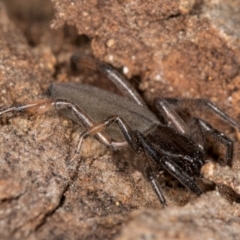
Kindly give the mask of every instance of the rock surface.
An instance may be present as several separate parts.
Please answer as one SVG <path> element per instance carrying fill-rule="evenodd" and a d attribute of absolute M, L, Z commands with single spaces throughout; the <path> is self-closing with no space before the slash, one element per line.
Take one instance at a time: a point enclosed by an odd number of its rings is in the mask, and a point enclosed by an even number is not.
<path fill-rule="evenodd" d="M 116 91 L 104 78 L 97 73 L 83 69 L 76 75 L 70 71 L 69 58 L 73 52 L 79 51 L 122 68 L 127 77 L 135 76 L 131 81 L 140 91 L 147 103 L 152 107 L 153 97 L 203 97 L 211 100 L 239 122 L 240 78 L 239 68 L 240 64 L 239 26 L 240 22 L 240 4 L 236 1 L 208 1 L 207 4 L 200 0 L 165 1 L 121 0 L 96 1 L 52 0 L 52 4 L 46 0 L 31 1 L 26 0 L 10 1 L 0 1 L 0 67 L 1 105 L 8 105 L 17 102 L 28 102 L 34 99 L 45 98 L 48 85 L 53 82 L 65 82 L 70 81 L 89 83 Z M 204 239 L 237 239 L 240 233 L 239 212 L 239 171 L 238 136 L 235 131 L 204 110 L 201 116 L 236 142 L 234 159 L 232 168 L 209 162 L 202 170 L 203 176 L 216 183 L 218 189 L 204 194 L 198 198 L 177 184 L 167 182 L 165 176 L 161 176 L 163 188 L 170 206 L 163 210 L 149 184 L 135 167 L 136 158 L 130 149 L 114 152 L 110 151 L 92 138 L 85 140 L 82 154 L 76 161 L 70 162 L 79 134 L 84 129 L 53 111 L 46 114 L 37 116 L 24 114 L 11 115 L 1 118 L 0 145 L 0 239 Z M 213 152 L 220 149 L 220 158 L 224 150 L 215 146 Z M 213 160 L 217 160 L 218 155 L 211 155 Z"/>

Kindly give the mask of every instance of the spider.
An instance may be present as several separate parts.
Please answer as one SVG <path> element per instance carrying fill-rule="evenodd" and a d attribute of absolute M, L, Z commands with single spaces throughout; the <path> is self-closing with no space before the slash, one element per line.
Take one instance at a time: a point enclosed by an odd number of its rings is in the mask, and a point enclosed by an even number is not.
<path fill-rule="evenodd" d="M 240 129 L 240 125 L 234 120 L 211 102 L 204 99 L 157 98 L 153 101 L 160 118 L 151 112 L 144 101 L 138 93 L 118 71 L 106 63 L 95 61 L 79 55 L 74 55 L 71 59 L 73 66 L 78 67 L 82 65 L 98 70 L 102 73 L 118 87 L 123 93 L 125 97 L 91 86 L 82 84 L 67 83 L 63 84 L 52 84 L 49 89 L 51 98 L 47 99 L 39 100 L 26 104 L 16 104 L 0 109 L 0 116 L 10 112 L 24 112 L 41 114 L 54 107 L 71 119 L 87 128 L 80 136 L 75 154 L 79 154 L 83 139 L 89 136 L 93 136 L 106 146 L 114 149 L 123 147 L 128 145 L 137 153 L 144 153 L 148 157 L 141 162 L 144 174 L 150 182 L 159 200 L 163 207 L 167 206 L 166 200 L 159 184 L 157 176 L 159 169 L 166 171 L 180 182 L 184 186 L 196 195 L 201 195 L 202 191 L 196 181 L 196 177 L 201 177 L 200 169 L 206 162 L 206 136 L 211 136 L 226 147 L 225 164 L 231 166 L 233 155 L 233 141 L 213 127 L 209 123 L 202 119 L 197 117 L 191 118 L 186 121 L 179 113 L 179 109 L 187 108 L 189 105 L 198 107 L 202 106 L 208 108 L 233 127 Z M 164 123 L 160 119 L 164 118 Z"/>

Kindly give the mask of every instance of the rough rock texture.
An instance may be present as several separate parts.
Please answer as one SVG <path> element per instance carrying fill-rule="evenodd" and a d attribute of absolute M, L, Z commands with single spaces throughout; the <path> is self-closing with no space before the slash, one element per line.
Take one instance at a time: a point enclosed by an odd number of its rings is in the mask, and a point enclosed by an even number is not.
<path fill-rule="evenodd" d="M 86 34 L 90 39 L 94 55 L 103 60 L 112 63 L 116 66 L 123 66 L 127 76 L 138 75 L 144 80 L 139 88 L 146 93 L 148 99 L 159 95 L 161 89 L 171 88 L 168 94 L 176 96 L 180 94 L 187 97 L 196 97 L 203 96 L 214 100 L 221 99 L 230 99 L 228 104 L 237 103 L 239 94 L 233 87 L 233 82 L 239 82 L 239 41 L 230 42 L 228 38 L 239 39 L 235 30 L 239 25 L 237 18 L 239 11 L 239 4 L 235 1 L 213 1 L 212 5 L 206 6 L 200 1 L 147 1 L 138 0 L 134 1 L 99 1 L 95 0 L 86 2 L 68 0 L 70 1 L 53 1 L 56 9 L 56 19 L 51 26 L 57 28 L 65 23 L 76 26 L 80 34 Z M 221 25 L 219 19 L 224 11 L 224 19 L 228 19 L 228 26 L 232 31 Z M 210 7 L 219 9 L 217 18 L 212 19 L 215 12 Z M 238 6 L 229 6 L 231 2 Z M 219 30 L 215 27 L 220 25 Z M 234 18 L 231 17 L 234 11 Z M 221 6 L 226 7 L 221 10 Z"/>
<path fill-rule="evenodd" d="M 208 193 L 200 198 L 182 208 L 173 207 L 170 209 L 157 212 L 154 210 L 147 210 L 137 211 L 130 215 L 128 225 L 124 227 L 121 234 L 117 239 L 120 240 L 125 240 L 144 239 L 148 240 L 157 239 L 192 239 L 196 240 L 205 239 L 217 239 L 221 240 L 226 239 L 239 239 L 239 212 L 240 210 L 239 205 L 235 204 L 231 205 L 228 203 L 215 193 Z"/>
<path fill-rule="evenodd" d="M 150 106 L 155 96 L 168 97 L 203 97 L 211 100 L 240 122 L 239 93 L 240 76 L 239 71 L 240 61 L 239 42 L 240 6 L 238 1 L 209 1 L 193 0 L 169 1 L 118 0 L 96 1 L 52 0 L 53 6 L 50 1 L 7 0 L 0 2 L 0 67 L 1 105 L 8 105 L 14 102 L 27 102 L 33 99 L 44 98 L 49 83 L 73 81 L 89 83 L 117 91 L 97 73 L 82 69 L 78 76 L 70 72 L 69 58 L 73 52 L 79 51 L 110 63 L 117 67 L 123 67 L 123 72 L 129 77 L 135 76 L 132 81 L 139 89 Z M 209 163 L 202 169 L 202 175 L 216 183 L 217 189 L 198 198 L 174 182 L 165 182 L 165 176 L 159 176 L 170 207 L 163 211 L 150 185 L 134 167 L 135 163 L 134 154 L 128 149 L 115 152 L 109 151 L 95 140 L 90 138 L 85 141 L 82 154 L 76 161 L 70 162 L 78 136 L 83 129 L 65 118 L 60 116 L 53 111 L 41 116 L 30 116 L 26 114 L 1 118 L 0 145 L 0 239 L 204 239 L 238 239 L 240 232 L 239 213 L 239 173 L 238 134 L 226 124 L 219 121 L 206 111 L 201 115 L 236 142 L 234 159 L 232 168 Z M 222 148 L 213 145 L 210 152 L 212 161 L 224 157 Z"/>

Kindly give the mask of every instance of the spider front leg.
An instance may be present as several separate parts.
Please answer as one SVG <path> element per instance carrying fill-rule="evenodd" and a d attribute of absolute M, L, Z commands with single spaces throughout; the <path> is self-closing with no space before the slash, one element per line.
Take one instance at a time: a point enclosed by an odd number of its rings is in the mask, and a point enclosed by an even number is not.
<path fill-rule="evenodd" d="M 235 128 L 240 129 L 240 125 L 234 120 L 211 102 L 207 100 L 203 99 L 180 99 L 169 98 L 165 99 L 155 99 L 155 104 L 160 113 L 168 120 L 172 122 L 177 130 L 182 134 L 186 136 L 191 138 L 195 143 L 197 143 L 201 150 L 205 153 L 206 138 L 206 134 L 216 138 L 214 139 L 222 144 L 226 147 L 226 164 L 230 166 L 232 161 L 233 155 L 233 141 L 213 127 L 205 121 L 199 118 L 192 118 L 189 128 L 187 125 L 177 112 L 177 110 L 189 107 L 194 105 L 197 106 L 203 106 L 207 107 L 219 116 L 225 121 Z"/>
<path fill-rule="evenodd" d="M 197 195 L 201 195 L 202 191 L 198 186 L 194 179 L 194 178 L 191 177 L 179 166 L 169 157 L 165 156 L 161 156 L 155 149 L 152 145 L 140 132 L 136 131 L 136 135 L 141 145 L 151 158 L 158 164 L 159 164 L 168 172 L 174 177 L 187 188 L 192 192 L 196 194 Z"/>
<path fill-rule="evenodd" d="M 231 125 L 231 126 L 240 130 L 240 125 L 233 119 L 214 104 L 210 101 L 205 99 L 184 99 L 168 98 L 160 99 L 162 98 L 158 98 L 156 99 L 155 100 L 155 105 L 160 113 L 168 120 L 172 122 L 178 130 L 181 133 L 185 135 L 190 133 L 188 128 L 177 112 L 178 110 L 182 110 L 186 109 L 190 107 L 204 107 L 209 109 L 223 120 Z"/>
<path fill-rule="evenodd" d="M 157 164 L 159 164 L 168 172 L 180 182 L 187 188 L 191 191 L 197 195 L 202 195 L 202 190 L 198 186 L 194 178 L 191 177 L 179 166 L 169 157 L 163 157 L 156 151 L 152 145 L 146 138 L 143 134 L 138 131 L 132 131 L 130 127 L 121 117 L 117 116 L 111 116 L 104 121 L 96 125 L 89 129 L 84 133 L 82 135 L 81 139 L 88 136 L 96 133 L 96 132 L 104 130 L 107 127 L 114 123 L 116 123 L 119 127 L 126 139 L 129 144 L 136 152 L 144 150 Z M 160 187 L 158 183 L 157 177 L 155 173 L 151 167 L 151 163 L 148 161 L 144 162 L 144 170 L 146 175 L 158 197 L 160 201 L 165 208 L 166 205 L 166 201 Z"/>
<path fill-rule="evenodd" d="M 163 206 L 164 207 L 168 206 L 165 198 L 161 190 L 161 188 L 159 184 L 157 175 L 153 169 L 150 165 L 150 164 L 149 160 L 142 163 L 144 166 L 144 170 L 147 178 L 150 182 L 154 190 L 157 195 L 159 200 Z"/>
<path fill-rule="evenodd" d="M 204 138 L 208 135 L 212 136 L 214 139 L 222 144 L 226 147 L 226 153 L 225 157 L 226 161 L 226 165 L 231 166 L 232 161 L 233 157 L 233 150 L 234 144 L 233 146 L 233 141 L 226 136 L 226 135 L 212 127 L 210 124 L 203 120 L 199 118 L 193 118 L 192 121 L 192 129 L 197 128 L 198 128 L 198 125 L 202 131 L 202 136 L 203 134 Z"/>
<path fill-rule="evenodd" d="M 142 144 L 140 143 L 136 133 L 138 131 L 133 131 L 126 121 L 119 116 L 118 115 L 114 115 L 109 117 L 105 120 L 104 121 L 94 125 L 80 135 L 79 140 L 78 146 L 76 155 L 77 153 L 78 155 L 84 138 L 85 138 L 89 136 L 93 136 L 98 133 L 102 131 L 106 128 L 110 126 L 111 124 L 116 123 L 127 141 L 134 151 L 138 153 L 143 153 L 143 151 Z M 158 182 L 158 178 L 157 175 L 151 166 L 149 159 L 145 159 L 145 161 L 141 161 L 142 168 L 145 174 L 145 175 L 150 182 L 159 200 L 163 206 L 164 207 L 168 206 L 167 205 L 165 198 L 161 190 L 161 188 Z M 109 145 L 109 147 L 113 145 L 111 141 L 110 140 Z"/>

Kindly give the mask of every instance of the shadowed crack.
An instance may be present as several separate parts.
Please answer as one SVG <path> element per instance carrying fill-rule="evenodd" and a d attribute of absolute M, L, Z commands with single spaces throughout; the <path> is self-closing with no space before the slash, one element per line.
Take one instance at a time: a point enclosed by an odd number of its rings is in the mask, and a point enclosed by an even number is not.
<path fill-rule="evenodd" d="M 28 191 L 26 190 L 12 197 L 3 198 L 0 200 L 0 204 L 7 202 L 10 202 L 14 200 L 18 200 Z"/>
<path fill-rule="evenodd" d="M 59 201 L 57 205 L 51 210 L 45 213 L 43 217 L 42 218 L 41 222 L 37 225 L 36 226 L 34 230 L 36 231 L 42 227 L 47 221 L 47 219 L 53 215 L 54 215 L 54 214 L 58 209 L 62 207 L 65 201 L 65 194 L 69 188 L 70 184 L 70 180 L 63 190 L 60 199 L 59 197 Z"/>
<path fill-rule="evenodd" d="M 79 168 L 81 164 L 81 160 L 79 160 L 75 166 L 75 167 L 69 174 L 69 180 L 66 185 L 62 192 L 60 197 L 59 200 L 58 204 L 51 210 L 45 213 L 44 216 L 41 221 L 35 228 L 36 231 L 40 229 L 46 222 L 47 224 L 47 219 L 52 216 L 54 215 L 54 213 L 64 205 L 66 199 L 65 195 L 72 183 L 77 179 L 78 173 L 78 168 Z M 70 154 L 69 155 L 70 157 Z"/>

